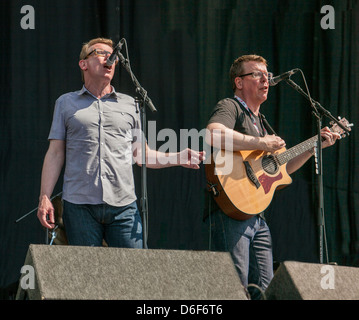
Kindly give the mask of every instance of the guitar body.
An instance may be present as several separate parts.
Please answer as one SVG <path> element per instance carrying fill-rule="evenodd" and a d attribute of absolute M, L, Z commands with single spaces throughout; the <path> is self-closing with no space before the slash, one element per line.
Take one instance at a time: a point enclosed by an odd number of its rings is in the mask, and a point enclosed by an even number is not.
<path fill-rule="evenodd" d="M 241 220 L 245 220 L 264 211 L 269 205 L 277 188 L 283 187 L 293 182 L 286 170 L 286 166 L 287 162 L 306 151 L 316 146 L 317 136 L 315 136 L 287 150 L 284 148 L 272 153 L 257 150 L 251 151 L 238 151 L 234 152 L 225 150 L 217 150 L 211 155 L 210 163 L 206 163 L 205 167 L 207 182 L 216 202 L 223 212 L 234 219 Z M 352 125 L 344 117 L 340 121 L 332 122 L 330 130 L 339 134 L 342 138 L 349 134 Z"/>
<path fill-rule="evenodd" d="M 235 152 L 223 150 L 218 150 L 212 154 L 211 163 L 206 164 L 205 168 L 207 181 L 214 192 L 214 199 L 223 212 L 232 218 L 239 220 L 245 220 L 264 211 L 269 205 L 277 188 L 290 184 L 292 181 L 286 170 L 286 164 L 280 165 L 276 159 L 271 153 L 262 151 L 239 151 Z M 284 148 L 274 153 L 277 155 L 287 150 Z"/>

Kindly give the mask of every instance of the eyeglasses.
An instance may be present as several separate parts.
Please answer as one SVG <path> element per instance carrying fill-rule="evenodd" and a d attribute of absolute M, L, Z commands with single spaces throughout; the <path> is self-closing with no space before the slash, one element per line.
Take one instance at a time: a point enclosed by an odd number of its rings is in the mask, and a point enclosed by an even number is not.
<path fill-rule="evenodd" d="M 103 57 L 106 57 L 112 54 L 112 53 L 105 50 L 97 49 L 92 50 L 89 54 L 88 52 L 87 56 L 84 59 L 84 60 L 88 58 L 88 57 L 94 53 L 95 53 L 95 55 Z M 115 64 L 117 64 L 119 60 L 118 56 L 116 56 Z"/>
<path fill-rule="evenodd" d="M 259 79 L 263 77 L 264 76 L 266 76 L 267 79 L 270 80 L 273 78 L 273 73 L 270 72 L 264 73 L 260 71 L 255 71 L 253 72 L 237 76 L 240 77 L 242 77 L 250 75 L 255 79 Z"/>

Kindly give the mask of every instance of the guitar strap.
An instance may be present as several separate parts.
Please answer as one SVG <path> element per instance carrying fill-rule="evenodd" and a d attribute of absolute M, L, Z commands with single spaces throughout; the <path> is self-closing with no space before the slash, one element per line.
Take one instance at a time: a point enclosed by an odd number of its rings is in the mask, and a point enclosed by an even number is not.
<path fill-rule="evenodd" d="M 261 117 L 264 125 L 265 126 L 267 131 L 274 135 L 277 135 L 273 128 L 270 125 L 263 114 L 260 114 Z"/>
<path fill-rule="evenodd" d="M 261 113 L 259 113 L 260 120 L 261 120 L 263 125 L 265 129 L 270 134 L 278 135 L 276 133 L 270 125 L 263 114 Z M 230 98 L 233 102 L 241 108 L 243 112 L 244 112 L 250 116 L 252 119 L 250 112 L 240 103 L 239 102 L 236 98 Z"/>

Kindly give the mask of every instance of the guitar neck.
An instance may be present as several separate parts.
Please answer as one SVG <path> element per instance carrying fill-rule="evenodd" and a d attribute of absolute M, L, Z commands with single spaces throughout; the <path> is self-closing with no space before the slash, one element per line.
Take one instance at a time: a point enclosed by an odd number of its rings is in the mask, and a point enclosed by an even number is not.
<path fill-rule="evenodd" d="M 301 154 L 313 148 L 318 140 L 318 136 L 315 136 L 295 146 L 276 156 L 277 159 L 280 165 L 282 165 Z"/>

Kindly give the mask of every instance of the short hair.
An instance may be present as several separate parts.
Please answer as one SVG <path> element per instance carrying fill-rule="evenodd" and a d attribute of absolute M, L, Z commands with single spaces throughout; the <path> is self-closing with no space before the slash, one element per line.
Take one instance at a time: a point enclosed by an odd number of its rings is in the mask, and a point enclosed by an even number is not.
<path fill-rule="evenodd" d="M 262 63 L 266 65 L 267 67 L 267 63 L 266 59 L 261 56 L 255 54 L 252 54 L 248 55 L 243 55 L 234 60 L 233 64 L 231 65 L 229 74 L 230 76 L 230 80 L 232 87 L 233 91 L 235 91 L 236 87 L 235 82 L 235 78 L 236 78 L 243 73 L 243 63 L 246 62 L 254 61 Z"/>
<path fill-rule="evenodd" d="M 89 48 L 94 45 L 98 43 L 102 43 L 107 45 L 113 48 L 113 42 L 111 39 L 103 38 L 99 37 L 91 40 L 86 43 L 83 44 L 80 54 L 80 57 L 79 55 L 80 60 L 84 60 L 86 57 L 90 52 Z M 81 71 L 82 81 L 84 81 L 84 74 L 82 69 Z"/>

